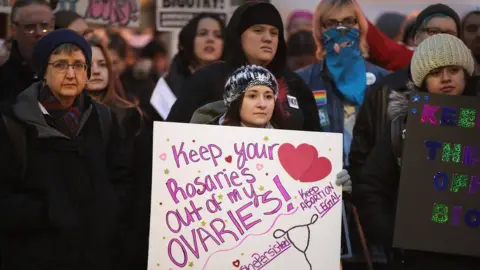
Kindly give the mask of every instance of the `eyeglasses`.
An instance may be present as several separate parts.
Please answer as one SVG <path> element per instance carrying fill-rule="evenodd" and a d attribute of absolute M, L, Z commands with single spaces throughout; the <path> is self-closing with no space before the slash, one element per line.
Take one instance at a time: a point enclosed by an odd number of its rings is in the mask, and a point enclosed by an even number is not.
<path fill-rule="evenodd" d="M 449 34 L 455 36 L 457 36 L 457 34 L 456 32 L 447 30 L 448 31 L 442 31 L 444 30 L 437 28 L 433 28 L 433 27 L 431 28 L 425 28 L 421 29 L 422 31 L 426 33 L 430 36 L 436 35 L 439 34 Z"/>
<path fill-rule="evenodd" d="M 326 20 L 323 24 L 323 25 L 325 29 L 329 29 L 336 28 L 341 25 L 345 27 L 350 28 L 356 26 L 358 22 L 356 18 L 352 16 L 344 18 L 342 21 L 338 21 L 334 19 L 332 19 Z"/>
<path fill-rule="evenodd" d="M 52 66 L 56 72 L 61 73 L 66 73 L 69 67 L 72 67 L 75 72 L 82 72 L 86 71 L 87 67 L 88 67 L 87 64 L 79 62 L 72 64 L 68 64 L 67 62 L 61 61 L 57 61 L 59 62 L 49 63 L 47 64 L 51 65 L 53 65 Z"/>
<path fill-rule="evenodd" d="M 17 22 L 14 22 L 14 24 L 21 28 L 22 28 L 23 32 L 27 34 L 32 35 L 39 32 L 38 30 L 40 29 L 40 33 L 47 33 L 53 30 L 53 21 L 49 22 L 43 22 L 36 24 L 21 24 Z"/>

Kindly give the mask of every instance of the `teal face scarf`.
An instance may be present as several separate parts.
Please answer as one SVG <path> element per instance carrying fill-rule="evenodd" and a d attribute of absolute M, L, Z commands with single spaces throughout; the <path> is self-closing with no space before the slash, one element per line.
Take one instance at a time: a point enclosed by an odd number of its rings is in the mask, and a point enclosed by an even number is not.
<path fill-rule="evenodd" d="M 358 29 L 353 28 L 349 29 L 342 26 L 328 30 L 323 33 L 323 40 L 326 51 L 325 61 L 329 71 L 332 76 L 336 86 L 346 99 L 353 105 L 360 105 L 363 103 L 366 86 L 366 69 L 364 59 L 360 50 L 360 33 Z"/>

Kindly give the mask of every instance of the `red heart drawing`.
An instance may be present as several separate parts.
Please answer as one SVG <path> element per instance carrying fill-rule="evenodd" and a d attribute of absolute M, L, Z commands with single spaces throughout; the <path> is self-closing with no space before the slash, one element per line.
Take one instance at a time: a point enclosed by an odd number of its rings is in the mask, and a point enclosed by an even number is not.
<path fill-rule="evenodd" d="M 322 180 L 328 176 L 331 173 L 332 169 L 332 165 L 329 159 L 324 157 L 317 157 L 313 162 L 309 169 L 302 175 L 300 181 L 303 182 L 314 182 Z"/>
<path fill-rule="evenodd" d="M 280 162 L 285 171 L 293 178 L 302 182 L 314 182 L 322 180 L 330 174 L 332 169 L 332 165 L 329 159 L 324 157 L 318 157 L 318 151 L 314 146 L 307 144 L 301 144 L 296 148 L 292 145 L 287 143 L 280 146 L 278 153 Z"/>
<path fill-rule="evenodd" d="M 238 259 L 232 262 L 233 266 L 237 267 L 237 269 L 240 265 L 240 261 Z"/>
<path fill-rule="evenodd" d="M 279 159 L 282 166 L 289 175 L 295 180 L 299 180 L 302 175 L 309 169 L 313 161 L 317 156 L 318 153 L 315 147 L 307 144 L 301 144 L 296 148 L 292 145 L 288 143 L 281 145 L 278 151 Z"/>
<path fill-rule="evenodd" d="M 230 155 L 226 157 L 225 160 L 226 162 L 231 163 L 232 161 L 232 156 Z"/>

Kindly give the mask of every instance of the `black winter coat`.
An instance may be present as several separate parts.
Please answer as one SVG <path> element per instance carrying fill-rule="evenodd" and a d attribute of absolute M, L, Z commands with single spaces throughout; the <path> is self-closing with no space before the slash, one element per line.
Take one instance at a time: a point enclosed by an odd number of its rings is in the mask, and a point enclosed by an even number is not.
<path fill-rule="evenodd" d="M 9 99 L 13 99 L 21 92 L 30 86 L 34 82 L 39 81 L 35 74 L 28 65 L 20 54 L 18 47 L 16 42 L 14 41 L 12 45 L 11 53 L 8 60 L 0 67 L 0 102 L 4 102 Z"/>
<path fill-rule="evenodd" d="M 42 84 L 36 83 L 19 95 L 13 105 L 7 107 L 3 114 L 25 126 L 26 146 L 26 173 L 24 178 L 20 176 L 21 163 L 17 146 L 7 132 L 5 122 L 0 120 L 0 140 L 2 144 L 0 151 L 0 170 L 2 174 L 0 181 L 0 229 L 3 260 L 3 270 L 15 270 L 36 269 L 40 270 L 63 269 L 74 270 L 95 269 L 104 270 L 113 269 L 113 257 L 117 255 L 118 241 L 115 237 L 118 231 L 121 207 L 127 203 L 130 180 L 129 156 L 123 150 L 124 143 L 114 113 L 112 119 L 108 142 L 104 141 L 97 105 L 85 94 L 85 107 L 77 137 L 72 140 L 48 124 L 38 104 L 37 98 Z"/>
<path fill-rule="evenodd" d="M 409 69 L 406 68 L 390 74 L 384 77 L 367 89 L 365 100 L 359 111 L 353 131 L 353 138 L 351 144 L 351 149 L 349 155 L 349 172 L 355 189 L 363 167 L 375 144 L 381 139 L 385 132 L 390 126 L 387 111 L 389 99 L 389 95 L 392 90 L 400 92 L 407 90 L 407 83 L 409 80 Z"/>
<path fill-rule="evenodd" d="M 152 179 L 152 158 L 153 136 L 153 120 L 147 117 L 141 117 L 137 110 L 131 109 L 125 118 L 123 123 L 123 127 L 126 131 L 126 140 L 129 151 L 132 155 L 132 175 L 134 182 L 131 192 L 132 194 L 132 203 L 127 211 L 128 216 L 125 237 L 123 260 L 125 262 L 119 269 L 131 270 L 132 269 L 147 269 L 148 265 L 149 232 L 150 224 L 151 189 Z"/>
<path fill-rule="evenodd" d="M 181 95 L 184 83 L 190 78 L 192 74 L 189 69 L 189 67 L 186 67 L 185 64 L 180 61 L 180 57 L 176 56 L 172 61 L 168 72 L 165 76 L 165 80 L 170 88 L 172 90 L 176 97 L 180 97 Z"/>

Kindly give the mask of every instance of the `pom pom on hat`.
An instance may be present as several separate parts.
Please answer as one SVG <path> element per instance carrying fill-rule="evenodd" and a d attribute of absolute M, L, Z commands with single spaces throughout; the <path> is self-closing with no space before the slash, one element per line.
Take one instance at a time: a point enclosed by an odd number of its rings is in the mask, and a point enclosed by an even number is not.
<path fill-rule="evenodd" d="M 88 67 L 88 77 L 90 77 L 90 68 L 91 64 L 92 52 L 90 44 L 81 36 L 74 31 L 69 29 L 59 29 L 49 33 L 40 39 L 36 44 L 33 50 L 33 67 L 39 78 L 44 78 L 45 71 L 48 65 L 49 59 L 52 52 L 58 47 L 63 44 L 73 44 L 79 47 L 82 51 L 86 59 L 86 63 Z"/>
<path fill-rule="evenodd" d="M 278 84 L 274 76 L 271 72 L 264 68 L 259 66 L 253 65 L 250 65 L 241 67 L 234 71 L 226 83 L 225 87 L 224 98 L 224 104 L 228 109 L 232 103 L 239 98 L 246 92 L 249 87 L 259 85 L 263 85 L 271 88 L 274 93 L 276 100 L 278 93 Z"/>
<path fill-rule="evenodd" d="M 474 71 L 474 60 L 471 52 L 465 44 L 458 38 L 449 34 L 437 34 L 426 39 L 416 48 L 411 61 L 411 76 L 415 86 L 420 87 L 428 74 L 435 69 L 447 66 L 459 66 L 466 70 L 469 75 L 472 75 Z"/>

